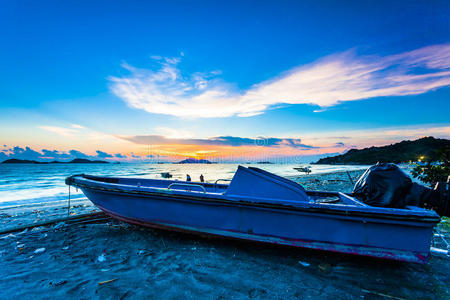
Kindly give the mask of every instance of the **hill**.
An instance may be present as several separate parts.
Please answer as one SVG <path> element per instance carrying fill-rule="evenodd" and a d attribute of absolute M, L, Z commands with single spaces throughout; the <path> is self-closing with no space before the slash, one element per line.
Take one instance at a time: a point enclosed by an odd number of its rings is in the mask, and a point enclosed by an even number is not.
<path fill-rule="evenodd" d="M 32 160 L 12 159 L 8 159 L 2 162 L 2 164 L 45 164 L 64 163 L 110 163 L 106 161 L 96 160 L 81 159 L 77 158 L 67 162 L 55 161 L 47 162 L 43 162 Z"/>
<path fill-rule="evenodd" d="M 386 162 L 399 163 L 413 161 L 417 161 L 421 159 L 424 161 L 436 161 L 442 159 L 442 153 L 444 152 L 448 153 L 450 150 L 450 140 L 444 139 L 438 139 L 431 137 L 427 137 L 412 141 L 403 141 L 399 143 L 389 145 L 380 147 L 373 147 L 361 149 L 352 149 L 341 155 L 323 158 L 313 164 L 357 164 L 368 165 L 375 164 L 378 162 Z"/>
<path fill-rule="evenodd" d="M 17 163 L 24 164 L 46 164 L 46 162 L 40 162 L 32 160 L 13 159 L 12 159 L 8 159 L 4 161 L 1 163 L 6 164 L 13 164 Z"/>
<path fill-rule="evenodd" d="M 68 163 L 108 163 L 110 162 L 99 160 L 92 160 L 76 158 L 71 161 L 67 162 Z"/>
<path fill-rule="evenodd" d="M 184 160 L 183 160 L 177 163 L 180 164 L 210 164 L 212 163 L 208 160 L 202 159 L 189 158 Z"/>

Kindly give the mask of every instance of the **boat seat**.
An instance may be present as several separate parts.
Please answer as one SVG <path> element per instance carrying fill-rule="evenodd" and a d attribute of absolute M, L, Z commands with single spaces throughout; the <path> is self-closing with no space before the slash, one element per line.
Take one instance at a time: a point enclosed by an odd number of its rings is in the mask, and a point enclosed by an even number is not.
<path fill-rule="evenodd" d="M 309 201 L 309 199 L 304 188 L 300 185 L 287 179 L 254 167 L 250 168 L 239 166 L 232 180 L 224 194 L 227 196 L 238 196 L 242 197 L 259 199 L 263 198 L 272 199 L 294 201 Z"/>

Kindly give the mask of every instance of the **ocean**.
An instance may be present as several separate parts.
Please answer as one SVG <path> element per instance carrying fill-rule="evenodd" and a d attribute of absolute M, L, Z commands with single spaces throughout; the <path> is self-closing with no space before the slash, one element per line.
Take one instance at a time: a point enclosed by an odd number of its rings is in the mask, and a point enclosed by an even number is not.
<path fill-rule="evenodd" d="M 199 181 L 199 177 L 202 173 L 206 182 L 213 182 L 219 179 L 231 179 L 239 164 L 174 164 L 168 163 L 164 164 L 142 163 L 100 164 L 62 164 L 0 164 L 0 208 L 25 204 L 34 204 L 61 201 L 66 201 L 68 196 L 68 187 L 64 182 L 65 178 L 74 174 L 87 174 L 104 176 L 155 178 L 161 178 L 161 172 L 169 172 L 173 175 L 172 179 L 185 180 L 188 173 L 193 181 Z M 255 166 L 285 177 L 305 176 L 304 174 L 293 169 L 293 167 L 306 166 L 297 164 L 256 164 L 247 166 Z M 367 166 L 309 165 L 313 174 L 358 170 L 367 168 Z M 72 188 L 71 195 L 72 199 L 77 200 L 85 198 L 81 192 Z"/>

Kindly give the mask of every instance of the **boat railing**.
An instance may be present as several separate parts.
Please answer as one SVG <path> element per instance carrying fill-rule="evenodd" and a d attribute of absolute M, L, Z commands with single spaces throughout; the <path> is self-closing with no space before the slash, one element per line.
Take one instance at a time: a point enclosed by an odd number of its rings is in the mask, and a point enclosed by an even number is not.
<path fill-rule="evenodd" d="M 217 185 L 219 181 L 231 181 L 231 179 L 217 179 L 214 184 L 214 188 L 215 192 L 217 189 Z"/>
<path fill-rule="evenodd" d="M 178 186 L 193 187 L 200 188 L 204 194 L 205 192 L 206 194 L 206 188 L 205 190 L 204 186 L 197 184 L 180 183 L 173 183 L 168 186 L 168 189 L 172 189 L 173 186 Z"/>
<path fill-rule="evenodd" d="M 353 197 L 351 197 L 341 192 L 338 192 L 338 194 L 342 202 L 343 202 L 346 204 L 360 206 L 364 207 L 368 207 L 368 205 L 364 203 L 359 201 Z"/>

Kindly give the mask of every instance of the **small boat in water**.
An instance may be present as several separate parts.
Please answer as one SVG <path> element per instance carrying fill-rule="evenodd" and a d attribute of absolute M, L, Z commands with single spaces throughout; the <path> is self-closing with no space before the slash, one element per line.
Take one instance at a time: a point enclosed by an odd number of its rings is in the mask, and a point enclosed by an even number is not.
<path fill-rule="evenodd" d="M 168 172 L 162 172 L 161 174 L 162 178 L 172 178 L 172 174 L 171 174 Z"/>
<path fill-rule="evenodd" d="M 177 231 L 308 248 L 421 263 L 426 262 L 430 254 L 430 245 L 434 226 L 440 221 L 440 217 L 433 211 L 417 207 L 409 206 L 404 209 L 368 206 L 351 195 L 338 192 L 307 191 L 300 185 L 287 179 L 257 168 L 240 166 L 229 184 L 190 182 L 156 179 L 101 177 L 86 175 L 74 175 L 66 178 L 66 184 L 80 188 L 95 205 L 116 219 L 139 225 Z"/>
<path fill-rule="evenodd" d="M 311 171 L 310 167 L 306 166 L 308 167 L 294 167 L 293 169 L 298 171 L 299 172 L 303 172 L 307 174 L 311 173 Z"/>

